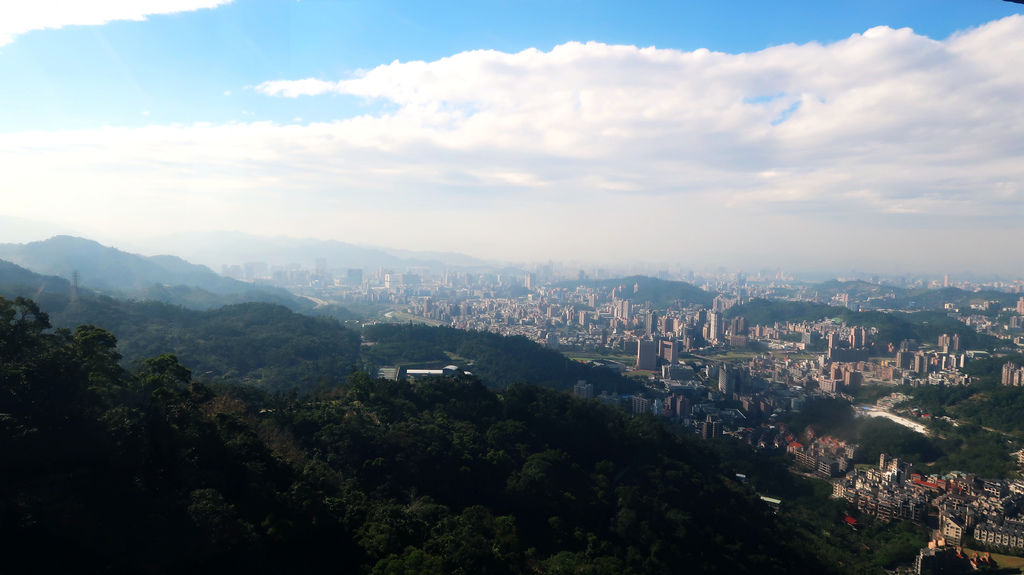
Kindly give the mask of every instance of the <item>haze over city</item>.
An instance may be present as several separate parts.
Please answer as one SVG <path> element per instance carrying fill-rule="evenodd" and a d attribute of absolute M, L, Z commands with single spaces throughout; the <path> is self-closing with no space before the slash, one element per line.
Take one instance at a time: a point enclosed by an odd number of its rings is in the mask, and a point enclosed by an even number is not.
<path fill-rule="evenodd" d="M 819 268 L 899 272 L 1020 274 L 1024 241 L 1024 116 L 1018 103 L 1024 87 L 1024 5 L 994 0 L 963 2 L 864 2 L 836 8 L 807 2 L 655 3 L 627 7 L 606 3 L 366 3 L 158 0 L 132 3 L 92 2 L 87 9 L 57 1 L 0 7 L 0 167 L 0 243 L 39 240 L 57 233 L 75 233 L 119 247 L 176 254 L 175 237 L 224 229 L 257 235 L 328 239 L 400 249 L 448 251 L 500 261 L 663 262 L 696 266 Z"/>

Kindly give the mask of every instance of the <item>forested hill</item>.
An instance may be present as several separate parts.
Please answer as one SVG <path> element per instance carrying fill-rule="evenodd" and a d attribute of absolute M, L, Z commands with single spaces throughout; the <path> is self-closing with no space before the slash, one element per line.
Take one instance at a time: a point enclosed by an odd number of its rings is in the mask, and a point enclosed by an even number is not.
<path fill-rule="evenodd" d="M 954 287 L 944 287 L 936 289 L 922 288 L 911 289 L 862 281 L 846 281 L 833 280 L 812 286 L 819 296 L 830 297 L 846 292 L 851 298 L 859 301 L 875 299 L 879 307 L 893 309 L 910 309 L 941 310 L 945 304 L 951 303 L 960 308 L 967 308 L 972 304 L 978 304 L 988 301 L 998 301 L 1000 307 L 1013 306 L 1020 295 L 993 290 L 969 291 Z"/>
<path fill-rule="evenodd" d="M 516 383 L 528 383 L 562 390 L 569 389 L 580 379 L 594 384 L 596 391 L 623 392 L 634 391 L 635 384 L 609 369 L 590 366 L 569 359 L 559 352 L 543 347 L 523 337 L 507 337 L 487 332 L 465 331 L 451 328 L 416 325 L 378 324 L 364 327 L 363 336 L 367 343 L 362 352 L 364 360 L 369 365 L 404 365 L 408 367 L 439 367 L 454 363 L 478 376 L 489 386 L 503 388 Z"/>
<path fill-rule="evenodd" d="M 72 329 L 80 325 L 95 325 L 115 334 L 119 342 L 119 350 L 127 365 L 165 353 L 174 353 L 186 367 L 206 378 L 217 378 L 258 385 L 267 389 L 296 389 L 307 392 L 321 386 L 334 384 L 359 367 L 359 335 L 332 319 L 313 317 L 295 313 L 285 307 L 264 303 L 246 303 L 205 311 L 192 310 L 159 302 L 133 302 L 101 296 L 82 296 L 74 300 L 66 296 L 43 294 L 39 303 L 42 310 L 48 313 L 54 326 Z"/>
<path fill-rule="evenodd" d="M 0 244 L 0 258 L 41 275 L 35 279 L 34 285 L 49 281 L 54 275 L 68 281 L 76 271 L 79 275 L 80 286 L 91 290 L 138 299 L 154 299 L 198 309 L 204 309 L 248 301 L 261 301 L 282 304 L 298 311 L 304 311 L 313 308 L 311 303 L 280 288 L 265 286 L 255 287 L 251 284 L 221 276 L 204 266 L 193 264 L 174 256 L 167 255 L 147 257 L 104 246 L 94 241 L 70 236 L 57 236 L 44 241 L 21 244 Z M 9 269 L 0 268 L 0 285 L 12 283 L 8 276 L 14 273 Z M 16 279 L 23 285 L 32 285 L 31 279 L 21 272 Z"/>
<path fill-rule="evenodd" d="M 689 283 L 678 281 L 663 280 L 646 276 L 637 276 L 604 280 L 570 281 L 558 283 L 557 287 L 569 289 L 577 287 L 578 285 L 610 291 L 616 288 L 621 288 L 620 299 L 630 299 L 637 303 L 648 301 L 657 309 L 662 309 L 670 307 L 678 303 L 683 305 L 698 304 L 705 306 L 710 306 L 716 294 L 711 292 L 707 292 Z"/>
<path fill-rule="evenodd" d="M 360 333 L 344 327 L 334 319 L 297 314 L 282 306 L 263 303 L 244 303 L 201 312 L 156 301 L 140 302 L 122 300 L 85 292 L 74 298 L 65 293 L 41 293 L 38 303 L 54 326 L 71 329 L 81 325 L 95 325 L 116 335 L 124 364 L 130 366 L 142 360 L 165 353 L 174 353 L 184 365 L 203 378 L 255 385 L 267 390 L 295 390 L 303 394 L 335 385 L 355 370 L 398 365 L 411 368 L 440 367 L 453 363 L 479 376 L 486 385 L 500 389 L 516 383 L 529 383 L 559 389 L 570 389 L 580 379 L 589 381 L 598 391 L 631 392 L 636 384 L 609 369 L 582 364 L 524 338 L 436 327 L 384 324 L 365 327 L 367 345 L 360 347 Z"/>
<path fill-rule="evenodd" d="M 68 280 L 53 276 L 43 276 L 10 262 L 0 259 L 0 295 L 12 298 L 20 296 L 35 296 L 45 292 L 70 294 L 71 285 Z"/>
<path fill-rule="evenodd" d="M 962 322 L 950 317 L 944 312 L 933 311 L 910 313 L 869 311 L 858 312 L 845 308 L 809 302 L 755 299 L 746 303 L 729 308 L 725 313 L 728 318 L 743 316 L 749 325 L 772 325 L 776 322 L 792 322 L 815 321 L 825 319 L 837 319 L 851 325 L 877 328 L 878 333 L 874 340 L 883 347 L 890 343 L 897 345 L 905 339 L 915 339 L 922 342 L 935 342 L 942 333 L 959 334 L 962 349 L 990 349 L 1003 345 L 1002 341 L 992 336 L 982 335 Z"/>
<path fill-rule="evenodd" d="M 345 570 L 366 573 L 574 573 L 619 574 L 694 572 L 741 574 L 842 572 L 840 564 L 820 561 L 790 521 L 776 520 L 752 490 L 734 480 L 712 451 L 691 439 L 673 435 L 653 418 L 632 419 L 622 413 L 551 390 L 516 385 L 497 396 L 472 379 L 426 382 L 415 386 L 357 375 L 331 393 L 303 400 L 234 394 L 239 388 L 211 388 L 199 383 L 169 354 L 150 359 L 130 374 L 119 367 L 113 337 L 93 327 L 47 333 L 48 319 L 28 302 L 0 300 L 0 536 L 5 541 L 4 569 L 12 572 L 215 573 L 271 573 Z"/>
<path fill-rule="evenodd" d="M 850 311 L 846 308 L 831 306 L 824 304 L 802 301 L 751 299 L 746 303 L 732 306 L 723 313 L 726 318 L 743 317 L 747 320 L 748 325 L 766 325 L 770 326 L 777 322 L 792 322 L 815 321 L 828 318 L 840 318 Z"/>

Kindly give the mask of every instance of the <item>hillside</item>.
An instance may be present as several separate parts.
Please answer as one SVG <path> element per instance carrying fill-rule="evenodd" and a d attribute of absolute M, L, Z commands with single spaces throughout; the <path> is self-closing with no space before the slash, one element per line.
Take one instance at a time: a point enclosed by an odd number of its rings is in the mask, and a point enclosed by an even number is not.
<path fill-rule="evenodd" d="M 4 562 L 14 572 L 97 571 L 142 573 L 309 572 L 338 568 L 368 573 L 671 573 L 686 565 L 703 573 L 758 574 L 867 572 L 858 554 L 869 556 L 876 548 L 846 532 L 836 536 L 853 550 L 836 557 L 815 556 L 819 529 L 800 514 L 776 518 L 751 489 L 738 482 L 708 445 L 671 433 L 653 418 L 631 418 L 615 410 L 537 387 L 515 386 L 497 396 L 472 379 L 438 380 L 415 385 L 373 380 L 358 374 L 336 391 L 304 401 L 204 386 L 168 354 L 149 359 L 131 374 L 118 368 L 113 337 L 91 327 L 68 333 L 46 334 L 47 319 L 25 303 L 0 302 L 0 362 L 0 452 L 6 464 L 0 470 L 0 534 L 7 543 Z M 829 512 L 823 520 L 839 529 L 839 516 Z M 798 481 L 781 470 L 781 482 Z"/>
<path fill-rule="evenodd" d="M 905 339 L 914 339 L 926 343 L 934 342 L 943 333 L 959 335 L 962 347 L 966 349 L 991 349 L 1004 343 L 997 338 L 980 334 L 962 322 L 950 317 L 944 312 L 931 311 L 911 313 L 867 311 L 857 312 L 845 308 L 807 302 L 755 299 L 743 304 L 731 307 L 725 314 L 727 318 L 742 316 L 746 318 L 749 325 L 771 325 L 777 322 L 801 322 L 835 318 L 850 325 L 876 328 L 878 332 L 874 339 L 883 348 L 890 343 L 897 345 Z"/>
<path fill-rule="evenodd" d="M 454 362 L 475 374 L 488 386 L 501 389 L 517 383 L 529 383 L 557 389 L 570 389 L 578 380 L 585 379 L 601 391 L 630 393 L 636 384 L 612 371 L 576 362 L 524 338 L 445 328 L 383 324 L 367 326 L 363 334 L 369 345 L 359 346 L 359 334 L 342 326 L 335 319 L 302 315 L 278 305 L 250 302 L 201 311 L 154 301 L 129 301 L 83 292 L 75 300 L 62 293 L 42 293 L 37 301 L 54 326 L 72 329 L 80 325 L 94 325 L 114 333 L 125 365 L 131 366 L 142 360 L 164 353 L 175 353 L 183 365 L 206 378 L 253 384 L 272 390 L 292 389 L 305 393 L 336 384 L 356 368 L 401 365 L 408 367 L 440 367 Z"/>
<path fill-rule="evenodd" d="M 19 296 L 40 294 L 44 292 L 69 294 L 71 285 L 68 280 L 53 276 L 46 276 L 36 273 L 10 262 L 0 259 L 0 295 L 12 298 Z"/>
<path fill-rule="evenodd" d="M 506 337 L 487 332 L 467 331 L 450 328 L 415 325 L 379 324 L 364 327 L 363 336 L 369 345 L 364 346 L 362 352 L 364 363 L 376 366 L 395 365 L 400 364 L 408 367 L 441 366 L 454 363 L 478 376 L 488 387 L 503 388 L 520 382 L 563 390 L 571 389 L 577 381 L 584 380 L 594 385 L 597 391 L 619 392 L 624 393 L 633 391 L 636 384 L 608 369 L 595 367 L 568 359 L 562 354 L 522 337 Z"/>
<path fill-rule="evenodd" d="M 205 308 L 243 301 L 270 301 L 283 304 L 296 309 L 307 309 L 313 306 L 283 289 L 263 287 L 256 289 L 251 284 L 220 276 L 205 266 L 195 265 L 175 256 L 157 256 L 147 257 L 104 246 L 94 241 L 68 236 L 57 236 L 44 241 L 21 244 L 0 244 L 0 260 L 6 260 L 41 275 L 57 276 L 70 281 L 73 273 L 78 272 L 80 286 L 107 293 L 143 299 L 162 295 L 159 288 L 186 286 L 196 291 L 188 298 L 179 293 L 177 298 L 165 301 L 197 308 Z M 227 296 L 220 300 L 216 296 Z"/>
<path fill-rule="evenodd" d="M 630 299 L 637 303 L 648 301 L 657 309 L 663 309 L 676 305 L 686 306 L 692 304 L 710 306 L 716 294 L 711 292 L 707 292 L 691 284 L 679 281 L 663 280 L 646 276 L 632 276 L 621 278 L 602 280 L 588 280 L 583 282 L 569 281 L 561 282 L 556 286 L 570 289 L 580 285 L 591 288 L 606 290 L 610 293 L 614 288 L 621 288 L 621 298 Z"/>
<path fill-rule="evenodd" d="M 174 353 L 186 367 L 206 378 L 228 379 L 238 383 L 251 383 L 271 390 L 294 389 L 308 393 L 319 386 L 337 383 L 359 366 L 359 335 L 343 327 L 334 320 L 301 315 L 278 305 L 254 302 L 232 305 L 206 311 L 192 310 L 159 302 L 136 302 L 90 295 L 72 301 L 66 296 L 44 294 L 39 300 L 40 308 L 48 313 L 54 326 L 72 329 L 80 325 L 94 325 L 114 333 L 119 341 L 118 349 L 127 366 L 164 353 Z"/>
<path fill-rule="evenodd" d="M 910 289 L 861 281 L 847 281 L 831 280 L 810 287 L 807 291 L 815 293 L 820 297 L 830 298 L 840 293 L 848 293 L 852 301 L 868 301 L 874 308 L 897 309 L 941 310 L 945 304 L 950 303 L 959 308 L 969 309 L 971 304 L 980 304 L 987 301 L 998 301 L 1000 307 L 1013 306 L 1019 295 L 995 291 L 968 291 L 954 287 L 945 287 L 936 289 L 918 288 Z"/>

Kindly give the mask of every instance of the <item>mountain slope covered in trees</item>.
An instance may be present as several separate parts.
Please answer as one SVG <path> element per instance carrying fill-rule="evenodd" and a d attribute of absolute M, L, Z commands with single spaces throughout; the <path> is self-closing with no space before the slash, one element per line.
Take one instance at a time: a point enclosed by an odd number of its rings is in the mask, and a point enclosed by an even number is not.
<path fill-rule="evenodd" d="M 365 363 L 377 366 L 403 364 L 410 367 L 439 366 L 454 363 L 478 376 L 488 385 L 502 388 L 517 383 L 528 383 L 561 390 L 570 389 L 579 379 L 594 384 L 597 391 L 632 392 L 636 386 L 612 370 L 595 367 L 571 360 L 561 353 L 544 347 L 523 337 L 507 337 L 487 332 L 479 332 L 418 325 L 376 324 L 363 328 L 363 336 L 369 345 L 363 347 L 362 354 Z"/>
<path fill-rule="evenodd" d="M 818 561 L 809 548 L 796 544 L 753 491 L 733 479 L 714 452 L 691 439 L 674 435 L 653 418 L 632 419 L 620 412 L 558 392 L 518 385 L 496 395 L 471 378 L 436 380 L 414 386 L 356 375 L 331 392 L 302 400 L 234 387 L 212 388 L 197 382 L 172 354 L 143 361 L 133 373 L 120 368 L 114 337 L 95 327 L 50 331 L 48 319 L 30 300 L 0 302 L 0 486 L 0 533 L 6 544 L 4 566 L 13 570 L 157 573 L 198 572 L 301 572 L 331 568 L 376 573 L 669 573 L 688 568 L 706 573 L 825 573 L 844 570 Z"/>
<path fill-rule="evenodd" d="M 683 305 L 696 304 L 710 306 L 715 296 L 713 292 L 707 292 L 687 282 L 666 280 L 640 275 L 603 280 L 568 281 L 560 282 L 557 287 L 572 289 L 579 285 L 606 290 L 610 293 L 612 289 L 620 288 L 619 298 L 624 299 L 629 299 L 638 304 L 649 302 L 657 309 L 667 308 L 678 303 Z"/>
<path fill-rule="evenodd" d="M 307 392 L 318 386 L 331 384 L 343 379 L 359 366 L 359 335 L 332 319 L 301 315 L 281 306 L 265 303 L 243 303 L 206 311 L 193 310 L 158 302 L 133 302 L 101 296 L 84 296 L 74 299 L 60 295 L 44 296 L 40 300 L 40 308 L 49 314 L 55 326 L 71 329 L 84 324 L 98 326 L 118 336 L 118 349 L 128 365 L 165 353 L 173 353 L 190 369 L 206 378 L 216 378 L 260 385 L 268 389 L 299 389 Z"/>

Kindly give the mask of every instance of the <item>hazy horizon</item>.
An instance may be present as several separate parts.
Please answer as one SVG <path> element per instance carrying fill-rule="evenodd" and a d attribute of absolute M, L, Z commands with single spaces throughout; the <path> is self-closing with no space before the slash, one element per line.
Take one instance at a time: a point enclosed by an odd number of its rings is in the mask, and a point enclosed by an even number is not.
<path fill-rule="evenodd" d="M 150 0 L 131 4 L 96 2 L 81 10 L 56 10 L 45 2 L 0 8 L 0 71 L 11 87 L 0 94 L 0 160 L 3 227 L 0 242 L 33 241 L 59 233 L 78 235 L 121 249 L 177 254 L 172 235 L 235 231 L 266 237 L 314 238 L 389 249 L 459 253 L 484 260 L 520 264 L 550 261 L 626 267 L 644 265 L 704 269 L 862 270 L 882 274 L 1020 276 L 1024 267 L 1024 232 L 1024 117 L 1018 102 L 1024 90 L 1024 6 L 1001 1 L 862 3 L 854 7 L 741 1 L 717 8 L 699 3 L 650 3 L 630 8 L 615 3 L 490 5 L 458 2 L 429 8 L 415 3 L 263 3 L 244 0 Z"/>
<path fill-rule="evenodd" d="M 842 267 L 830 268 L 769 265 L 766 261 L 744 266 L 721 263 L 702 265 L 681 261 L 631 260 L 626 262 L 592 261 L 573 259 L 516 260 L 477 259 L 458 252 L 440 252 L 320 239 L 282 236 L 263 236 L 234 231 L 218 231 L 118 242 L 48 227 L 53 233 L 33 234 L 31 228 L 17 227 L 23 234 L 6 234 L 0 238 L 0 244 L 23 244 L 46 241 L 56 236 L 70 236 L 96 242 L 105 247 L 143 256 L 172 255 L 220 273 L 222 266 L 258 261 L 281 267 L 297 264 L 312 269 L 320 258 L 327 256 L 328 268 L 337 271 L 352 267 L 382 268 L 398 271 L 420 267 L 428 262 L 445 264 L 434 267 L 452 270 L 514 269 L 536 272 L 542 269 L 553 269 L 557 277 L 574 278 L 581 270 L 589 280 L 597 274 L 604 278 L 642 275 L 657 277 L 666 274 L 669 279 L 683 279 L 690 274 L 697 274 L 695 279 L 743 274 L 750 280 L 760 273 L 763 280 L 774 279 L 779 273 L 798 282 L 817 282 L 829 280 L 943 280 L 945 275 L 954 285 L 961 282 L 1020 281 L 1023 276 L 981 272 L 969 269 L 946 271 L 883 270 L 870 268 Z M 352 260 L 332 259 L 324 248 L 332 242 L 403 259 L 405 264 L 379 262 L 360 264 Z M 0 216 L 0 225 L 17 220 Z M 223 241 L 210 244 L 211 238 Z"/>

